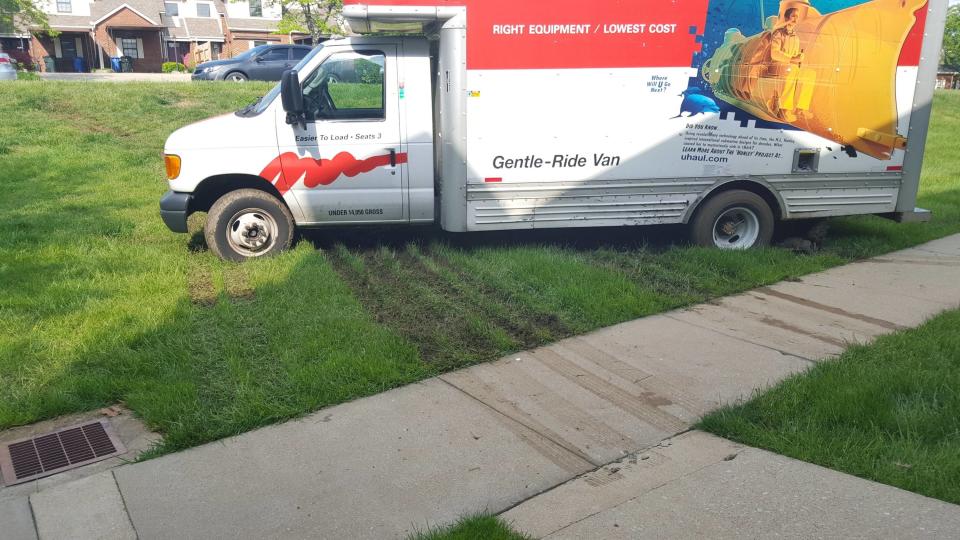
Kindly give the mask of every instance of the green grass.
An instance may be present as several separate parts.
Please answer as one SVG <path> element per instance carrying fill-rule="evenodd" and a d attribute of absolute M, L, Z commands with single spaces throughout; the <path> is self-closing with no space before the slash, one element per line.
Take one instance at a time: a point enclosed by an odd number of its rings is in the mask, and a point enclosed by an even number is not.
<path fill-rule="evenodd" d="M 350 83 L 340 82 L 328 86 L 330 96 L 337 108 L 342 109 L 354 109 L 358 108 L 365 109 L 379 109 L 383 107 L 383 84 Z"/>
<path fill-rule="evenodd" d="M 306 232 L 293 250 L 277 258 L 239 265 L 221 262 L 207 252 L 200 235 L 170 234 L 158 217 L 158 200 L 166 189 L 160 155 L 165 138 L 179 126 L 242 106 L 269 89 L 266 85 L 121 84 L 14 82 L 0 84 L 6 112 L 0 126 L 0 302 L 0 429 L 123 401 L 166 438 L 158 453 L 185 448 L 584 331 L 797 276 L 960 231 L 960 160 L 953 151 L 954 129 L 960 119 L 960 95 L 938 94 L 920 204 L 935 211 L 935 223 L 900 225 L 875 218 L 838 219 L 823 253 L 805 257 L 777 249 L 735 254 L 674 244 L 676 229 L 663 228 L 450 235 L 428 228 Z"/>
<path fill-rule="evenodd" d="M 960 504 L 960 330 L 960 311 L 952 311 L 935 318 L 919 328 L 883 337 L 872 345 L 852 347 L 837 361 L 820 364 L 808 372 L 791 378 L 743 405 L 721 409 L 702 420 L 700 427 L 718 435 L 810 462 L 954 503 Z"/>
<path fill-rule="evenodd" d="M 410 537 L 410 540 L 529 540 L 527 536 L 515 532 L 501 520 L 495 517 L 482 515 L 462 519 L 448 527 L 416 534 Z"/>

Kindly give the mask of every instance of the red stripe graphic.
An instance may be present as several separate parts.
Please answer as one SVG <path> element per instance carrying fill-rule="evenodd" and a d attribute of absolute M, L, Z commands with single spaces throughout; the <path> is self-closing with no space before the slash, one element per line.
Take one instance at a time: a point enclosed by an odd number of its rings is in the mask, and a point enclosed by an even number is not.
<path fill-rule="evenodd" d="M 274 184 L 283 196 L 303 177 L 304 187 L 311 189 L 321 185 L 327 186 L 332 184 L 344 175 L 351 178 L 391 164 L 391 156 L 387 154 L 358 160 L 348 152 L 341 152 L 332 159 L 299 158 L 296 153 L 288 152 L 277 157 L 264 168 L 260 176 Z M 407 163 L 408 153 L 396 153 L 396 164 Z"/>

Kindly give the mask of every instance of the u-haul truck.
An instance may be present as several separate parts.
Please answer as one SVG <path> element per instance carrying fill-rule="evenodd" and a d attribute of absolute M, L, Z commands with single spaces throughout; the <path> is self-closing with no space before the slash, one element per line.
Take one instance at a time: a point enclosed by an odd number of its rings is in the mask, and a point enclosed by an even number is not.
<path fill-rule="evenodd" d="M 172 231 L 186 232 L 190 213 L 207 212 L 205 234 L 209 247 L 221 257 L 238 260 L 275 253 L 289 246 L 294 228 L 346 225 L 439 223 L 445 231 L 470 231 L 685 223 L 696 243 L 734 250 L 769 244 L 775 225 L 781 221 L 873 213 L 903 220 L 929 217 L 915 206 L 947 0 L 646 0 L 638 3 L 619 0 L 380 0 L 377 4 L 346 0 L 343 15 L 354 31 L 367 36 L 329 41 L 316 48 L 267 95 L 240 111 L 185 127 L 171 135 L 164 146 L 170 190 L 161 201 L 161 216 Z"/>

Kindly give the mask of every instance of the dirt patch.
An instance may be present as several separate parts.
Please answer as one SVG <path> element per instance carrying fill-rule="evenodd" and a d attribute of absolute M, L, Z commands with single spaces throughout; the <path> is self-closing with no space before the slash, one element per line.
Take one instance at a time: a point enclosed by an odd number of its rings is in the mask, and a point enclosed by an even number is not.
<path fill-rule="evenodd" d="M 210 307 L 216 304 L 218 295 L 216 287 L 213 282 L 211 269 L 201 264 L 193 264 L 188 274 L 188 291 L 192 304 L 204 307 Z"/>
<path fill-rule="evenodd" d="M 377 322 L 390 328 L 417 346 L 424 361 L 438 366 L 455 367 L 490 359 L 510 346 L 495 341 L 495 326 L 450 289 L 442 279 L 418 262 L 407 250 L 398 252 L 386 247 L 360 252 L 352 252 L 339 243 L 329 254 L 331 264 L 358 299 Z"/>
<path fill-rule="evenodd" d="M 440 254 L 430 251 L 430 261 L 444 269 L 448 276 L 453 276 L 448 281 L 449 285 L 478 305 L 486 307 L 493 317 L 526 349 L 531 348 L 572 335 L 572 331 L 554 314 L 526 308 L 524 303 L 511 296 L 508 291 L 491 286 L 460 268 Z"/>
<path fill-rule="evenodd" d="M 255 291 L 250 283 L 249 276 L 243 265 L 232 267 L 226 271 L 224 282 L 227 295 L 233 300 L 240 301 L 248 301 L 253 299 L 255 295 Z"/>

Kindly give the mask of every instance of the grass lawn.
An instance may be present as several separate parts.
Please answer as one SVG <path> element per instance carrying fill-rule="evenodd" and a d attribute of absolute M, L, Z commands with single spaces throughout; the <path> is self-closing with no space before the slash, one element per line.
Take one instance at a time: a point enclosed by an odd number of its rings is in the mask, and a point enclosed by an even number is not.
<path fill-rule="evenodd" d="M 239 265 L 221 262 L 205 250 L 201 237 L 169 233 L 158 217 L 158 199 L 166 189 L 160 152 L 167 134 L 187 123 L 241 107 L 268 89 L 268 85 L 106 84 L 23 81 L 0 84 L 6 114 L 0 125 L 0 179 L 6 191 L 0 201 L 0 376 L 0 429 L 123 401 L 166 438 L 158 453 L 192 446 L 577 333 L 793 277 L 960 231 L 960 159 L 954 150 L 956 126 L 960 125 L 960 94 L 938 94 L 920 204 L 935 211 L 935 223 L 900 225 L 872 217 L 837 220 L 824 252 L 810 257 L 776 249 L 734 254 L 674 244 L 678 230 L 663 228 L 448 235 L 431 228 L 306 233 L 291 251 L 277 258 Z"/>
<path fill-rule="evenodd" d="M 421 533 L 411 536 L 409 540 L 529 540 L 527 536 L 517 533 L 499 519 L 492 516 L 478 516 L 465 518 L 446 528 Z"/>
<path fill-rule="evenodd" d="M 935 318 L 919 328 L 883 337 L 870 345 L 851 348 L 837 361 L 820 364 L 808 372 L 791 378 L 743 405 L 719 410 L 702 420 L 700 427 L 721 436 L 803 460 L 954 503 L 960 504 L 960 331 L 960 311 L 952 311 Z"/>

